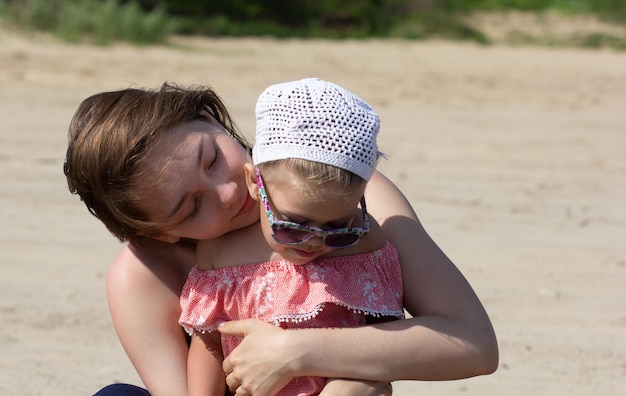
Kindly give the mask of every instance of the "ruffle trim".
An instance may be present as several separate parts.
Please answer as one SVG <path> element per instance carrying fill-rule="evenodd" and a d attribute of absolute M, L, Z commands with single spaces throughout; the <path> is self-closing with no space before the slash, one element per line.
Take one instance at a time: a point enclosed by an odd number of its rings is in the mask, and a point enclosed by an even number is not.
<path fill-rule="evenodd" d="M 277 315 L 271 323 L 278 326 L 282 323 L 302 323 L 314 319 L 324 308 L 327 303 L 331 303 L 345 308 L 355 313 L 363 315 L 375 317 L 377 318 L 386 316 L 395 317 L 400 319 L 404 318 L 404 310 L 373 310 L 351 306 L 350 305 L 336 302 L 323 302 L 316 306 L 312 312 L 295 314 Z"/>
<path fill-rule="evenodd" d="M 189 334 L 193 333 L 193 329 L 206 332 L 215 331 L 218 323 L 239 318 L 254 318 L 277 325 L 289 323 L 294 324 L 315 320 L 314 327 L 332 327 L 334 323 L 356 324 L 354 318 L 360 316 L 381 317 L 403 317 L 402 294 L 402 275 L 396 248 L 389 241 L 379 250 L 351 256 L 340 256 L 320 259 L 305 265 L 297 266 L 285 261 L 271 261 L 204 272 L 193 268 L 181 294 L 181 315 L 178 321 Z M 339 306 L 338 316 L 328 312 L 318 318 L 320 312 L 331 303 L 334 310 Z"/>
<path fill-rule="evenodd" d="M 377 318 L 384 317 L 394 317 L 398 319 L 404 319 L 405 315 L 403 310 L 373 310 L 365 308 L 352 306 L 345 304 L 334 302 L 322 302 L 315 307 L 313 311 L 303 313 L 299 313 L 276 315 L 273 320 L 268 322 L 278 327 L 282 323 L 303 323 L 314 319 L 323 311 L 326 304 L 334 304 L 347 309 L 355 313 Z M 194 331 L 198 331 L 204 333 L 216 331 L 219 323 L 214 323 L 208 326 L 204 324 L 197 323 L 193 326 L 182 322 L 179 323 L 189 335 L 193 335 Z M 197 322 L 201 322 L 202 316 Z"/>

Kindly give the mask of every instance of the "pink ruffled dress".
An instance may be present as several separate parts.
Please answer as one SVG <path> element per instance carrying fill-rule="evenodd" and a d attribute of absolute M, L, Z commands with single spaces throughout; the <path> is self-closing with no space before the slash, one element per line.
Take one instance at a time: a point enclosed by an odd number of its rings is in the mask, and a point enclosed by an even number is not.
<path fill-rule="evenodd" d="M 356 327 L 366 324 L 366 316 L 398 318 L 404 318 L 402 277 L 397 249 L 388 241 L 383 248 L 371 252 L 348 256 L 319 258 L 305 265 L 295 265 L 287 261 L 270 261 L 206 271 L 193 267 L 181 295 L 182 314 L 179 322 L 188 333 L 215 331 L 217 324 L 223 321 L 254 318 L 286 328 Z M 319 394 L 326 382 L 326 378 L 316 377 L 296 377 L 277 394 L 287 396 Z M 241 342 L 241 338 L 223 335 L 221 339 L 223 352 L 225 357 Z"/>

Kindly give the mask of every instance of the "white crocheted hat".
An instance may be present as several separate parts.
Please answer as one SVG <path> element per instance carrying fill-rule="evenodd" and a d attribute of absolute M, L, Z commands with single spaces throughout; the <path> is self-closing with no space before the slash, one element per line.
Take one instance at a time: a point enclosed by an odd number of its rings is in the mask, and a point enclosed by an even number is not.
<path fill-rule="evenodd" d="M 301 80 L 277 84 L 268 87 L 259 97 L 256 104 L 256 140 L 253 150 L 253 163 L 257 165 L 265 162 L 290 158 L 298 158 L 333 165 L 354 173 L 368 181 L 375 169 L 379 155 L 376 139 L 380 126 L 379 117 L 370 105 L 352 93 L 333 83 L 316 78 L 310 78 Z"/>

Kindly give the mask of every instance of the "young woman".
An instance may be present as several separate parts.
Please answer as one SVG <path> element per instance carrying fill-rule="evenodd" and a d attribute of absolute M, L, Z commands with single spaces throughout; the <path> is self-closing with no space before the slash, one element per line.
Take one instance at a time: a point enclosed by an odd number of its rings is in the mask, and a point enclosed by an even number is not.
<path fill-rule="evenodd" d="M 113 322 L 120 341 L 152 396 L 186 395 L 188 342 L 178 322 L 180 312 L 179 297 L 188 274 L 195 263 L 195 241 L 214 238 L 259 221 L 259 209 L 247 192 L 243 165 L 249 161 L 249 146 L 238 132 L 221 100 L 211 89 L 204 87 L 181 87 L 165 84 L 158 90 L 130 89 L 96 94 L 82 102 L 70 123 L 68 148 L 64 168 L 70 190 L 80 196 L 92 214 L 98 217 L 117 238 L 128 243 L 111 265 L 107 277 L 107 295 Z M 268 395 L 280 384 L 295 376 L 307 375 L 347 379 L 329 383 L 336 394 L 381 394 L 377 384 L 401 379 L 434 380 L 456 379 L 492 373 L 498 364 L 497 343 L 488 315 L 467 281 L 424 230 L 405 197 L 388 179 L 376 171 L 372 176 L 365 191 L 369 214 L 380 224 L 386 237 L 398 250 L 402 269 L 405 308 L 416 316 L 408 319 L 354 328 L 284 330 L 258 320 L 229 321 L 220 327 L 222 334 L 245 335 L 244 341 L 223 361 L 227 384 L 239 394 Z"/>

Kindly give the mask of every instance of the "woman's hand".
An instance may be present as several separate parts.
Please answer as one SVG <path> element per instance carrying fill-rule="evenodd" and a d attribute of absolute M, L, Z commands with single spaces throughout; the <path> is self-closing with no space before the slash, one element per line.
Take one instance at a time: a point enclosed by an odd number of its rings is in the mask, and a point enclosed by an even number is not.
<path fill-rule="evenodd" d="M 269 396 L 276 393 L 298 374 L 292 366 L 296 366 L 302 357 L 298 355 L 299 348 L 293 348 L 293 344 L 289 342 L 289 336 L 298 330 L 288 331 L 256 319 L 223 322 L 217 329 L 223 334 L 241 336 L 245 337 L 241 344 L 223 361 L 223 369 L 227 375 L 226 380 L 228 386 L 235 395 Z M 390 383 L 360 380 L 344 379 L 329 379 L 320 395 L 329 396 L 386 396 L 392 394 Z"/>
<path fill-rule="evenodd" d="M 276 393 L 295 376 L 295 372 L 291 366 L 295 361 L 293 357 L 294 350 L 288 346 L 287 331 L 280 328 L 256 319 L 225 322 L 218 327 L 219 333 L 245 337 L 241 343 L 223 362 L 223 369 L 227 376 L 226 381 L 229 388 L 236 395 L 270 396 Z"/>

